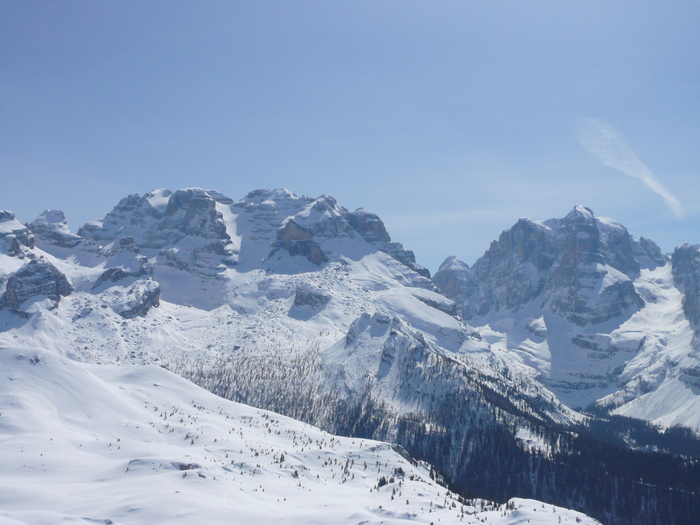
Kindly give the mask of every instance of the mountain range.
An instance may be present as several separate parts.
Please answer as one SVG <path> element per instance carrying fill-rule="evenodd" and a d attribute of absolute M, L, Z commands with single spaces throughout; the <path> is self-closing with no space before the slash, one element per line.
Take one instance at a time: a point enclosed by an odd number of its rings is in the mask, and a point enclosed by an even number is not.
<path fill-rule="evenodd" d="M 349 211 L 331 197 L 299 197 L 286 190 L 254 190 L 238 202 L 212 190 L 190 189 L 175 191 L 161 190 L 125 197 L 103 218 L 71 232 L 61 211 L 48 210 L 30 224 L 19 223 L 11 212 L 0 212 L 0 345 L 9 362 L 30 360 L 23 370 L 27 382 L 35 381 L 31 359 L 83 378 L 88 373 L 129 390 L 167 382 L 169 391 L 191 391 L 194 386 L 172 376 L 172 371 L 217 395 L 251 407 L 227 403 L 231 414 L 255 414 L 256 426 L 273 411 L 342 436 L 396 444 L 415 465 L 425 465 L 471 513 L 478 498 L 523 505 L 535 501 L 581 511 L 606 523 L 690 523 L 700 512 L 700 400 L 700 359 L 697 330 L 700 319 L 700 246 L 684 245 L 665 255 L 651 240 L 633 238 L 623 226 L 578 205 L 565 218 L 542 221 L 522 219 L 501 235 L 472 267 L 450 256 L 434 276 L 416 262 L 414 253 L 392 240 L 379 216 L 364 209 Z M 10 398 L 2 414 L 32 413 L 37 404 L 25 403 L 23 412 Z M 14 458 L 6 469 L 6 484 L 20 475 Z M 2 428 L 45 435 L 38 427 L 7 425 Z M 92 413 L 72 400 L 59 409 Z M 342 461 L 362 453 L 345 444 Z M 7 391 L 14 389 L 11 367 L 7 364 Z M 308 469 L 321 468 L 308 458 L 299 459 Z M 485 512 L 514 513 L 493 504 Z M 368 520 L 399 517 L 374 513 Z M 126 387 L 122 377 L 139 376 Z M 206 397 L 209 414 L 216 398 Z M 399 465 L 394 455 L 382 461 Z M 176 455 L 158 464 L 174 464 Z M 167 410 L 184 411 L 182 403 Z"/>

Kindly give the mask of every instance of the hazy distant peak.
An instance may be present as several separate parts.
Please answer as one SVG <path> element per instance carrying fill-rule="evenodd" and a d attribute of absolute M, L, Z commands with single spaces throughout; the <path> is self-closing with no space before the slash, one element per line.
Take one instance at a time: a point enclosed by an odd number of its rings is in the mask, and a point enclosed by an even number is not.
<path fill-rule="evenodd" d="M 467 264 L 460 260 L 455 256 L 448 256 L 445 260 L 440 266 L 438 271 L 468 271 L 469 267 Z"/>
<path fill-rule="evenodd" d="M 590 208 L 581 205 L 577 205 L 566 215 L 565 220 L 579 219 L 594 220 L 595 216 L 593 212 Z"/>

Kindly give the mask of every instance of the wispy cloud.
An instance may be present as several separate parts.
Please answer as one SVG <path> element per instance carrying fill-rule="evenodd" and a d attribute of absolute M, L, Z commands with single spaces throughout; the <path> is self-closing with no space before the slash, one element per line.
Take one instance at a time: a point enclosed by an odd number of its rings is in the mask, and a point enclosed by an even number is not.
<path fill-rule="evenodd" d="M 641 162 L 626 142 L 620 132 L 603 120 L 590 118 L 583 121 L 579 138 L 582 145 L 593 155 L 606 165 L 622 172 L 631 177 L 639 179 L 650 189 L 663 198 L 666 204 L 677 218 L 682 219 L 685 214 L 684 208 L 680 201 L 657 179 L 649 168 Z"/>

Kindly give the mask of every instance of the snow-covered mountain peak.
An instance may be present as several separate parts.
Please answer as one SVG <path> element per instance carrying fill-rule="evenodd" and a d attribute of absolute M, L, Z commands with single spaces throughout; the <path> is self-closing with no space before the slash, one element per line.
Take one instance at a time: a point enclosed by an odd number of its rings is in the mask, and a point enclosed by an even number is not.
<path fill-rule="evenodd" d="M 452 272 L 461 271 L 468 271 L 469 267 L 467 264 L 460 260 L 455 256 L 449 256 L 443 262 L 440 266 L 438 271 L 454 271 Z"/>
<path fill-rule="evenodd" d="M 23 316 L 28 312 L 33 304 L 47 300 L 49 309 L 55 308 L 61 298 L 70 295 L 73 291 L 73 287 L 64 274 L 48 261 L 43 258 L 32 258 L 29 262 L 20 267 L 17 271 L 8 278 L 5 287 L 5 291 L 0 300 L 0 309 L 7 308 Z"/>
<path fill-rule="evenodd" d="M 288 189 L 282 188 L 275 189 L 257 189 L 250 192 L 239 202 L 249 204 L 247 203 L 258 204 L 269 201 L 273 203 L 291 201 L 296 201 L 301 200 L 306 201 L 310 199 L 305 196 L 299 197 Z"/>
<path fill-rule="evenodd" d="M 571 222 L 587 221 L 591 221 L 596 220 L 593 211 L 589 208 L 581 205 L 577 205 L 565 216 L 564 220 Z"/>
<path fill-rule="evenodd" d="M 147 193 L 144 196 L 152 207 L 160 212 L 164 212 L 168 204 L 169 198 L 173 193 L 169 190 L 161 188 Z"/>
<path fill-rule="evenodd" d="M 48 210 L 48 209 L 43 212 L 37 217 L 34 222 L 45 224 L 52 224 L 63 229 L 67 229 L 67 222 L 65 217 L 65 213 L 61 210 Z"/>
<path fill-rule="evenodd" d="M 76 246 L 83 240 L 81 236 L 72 233 L 68 227 L 64 212 L 61 210 L 46 210 L 28 225 L 30 229 L 35 235 L 39 239 L 40 243 L 52 244 L 66 248 L 71 248 Z"/>
<path fill-rule="evenodd" d="M 479 291 L 479 284 L 470 267 L 465 263 L 454 256 L 449 256 L 440 266 L 438 272 L 433 276 L 433 280 L 438 290 L 446 296 L 452 298 L 471 297 L 472 301 L 468 304 L 461 302 L 455 305 L 455 310 L 466 319 L 472 317 L 475 313 L 480 312 L 485 313 L 486 304 L 482 292 Z M 474 300 L 481 295 L 480 301 Z"/>
<path fill-rule="evenodd" d="M 589 208 L 577 206 L 563 218 L 540 221 L 522 219 L 500 236 L 471 268 L 455 268 L 448 263 L 433 277 L 438 289 L 456 302 L 458 311 L 496 347 L 515 352 L 540 372 L 542 381 L 572 407 L 583 407 L 620 389 L 625 393 L 614 398 L 619 405 L 630 402 L 644 393 L 630 386 L 644 383 L 649 390 L 660 388 L 662 373 L 670 381 L 676 381 L 663 363 L 666 359 L 658 347 L 670 349 L 675 363 L 692 349 L 680 350 L 688 334 L 683 317 L 700 319 L 700 301 L 695 270 L 695 250 L 680 246 L 674 254 L 673 279 L 685 293 L 682 306 L 677 293 L 673 293 L 673 283 L 668 266 L 670 259 L 651 241 L 645 238 L 635 239 L 622 224 L 612 219 L 595 216 Z M 637 414 L 659 413 L 641 408 L 644 403 L 636 402 Z M 647 389 L 644 402 L 656 406 L 653 395 Z M 650 369 L 661 366 L 652 379 L 641 363 Z M 695 396 L 678 395 L 677 400 L 686 399 L 691 406 Z M 686 420 L 694 424 L 695 419 L 689 416 Z M 695 369 L 689 360 L 685 366 Z"/>
<path fill-rule="evenodd" d="M 198 237 L 208 239 L 229 240 L 223 220 L 216 210 L 216 203 L 232 204 L 232 200 L 215 191 L 196 188 L 192 188 L 177 191 L 173 193 L 168 190 L 157 190 L 147 193 L 142 197 L 137 194 L 130 195 L 120 201 L 114 209 L 101 220 L 89 222 L 77 231 L 80 236 L 107 247 L 116 240 L 126 237 L 133 237 L 137 246 L 141 248 L 161 249 L 169 245 L 175 244 L 187 236 Z"/>
<path fill-rule="evenodd" d="M 250 213 L 265 219 L 279 223 L 288 216 L 298 212 L 305 206 L 315 201 L 315 199 L 305 196 L 298 197 L 296 194 L 286 189 L 258 189 L 247 194 L 244 198 L 237 201 L 232 205 L 232 210 L 242 210 L 243 212 Z"/>

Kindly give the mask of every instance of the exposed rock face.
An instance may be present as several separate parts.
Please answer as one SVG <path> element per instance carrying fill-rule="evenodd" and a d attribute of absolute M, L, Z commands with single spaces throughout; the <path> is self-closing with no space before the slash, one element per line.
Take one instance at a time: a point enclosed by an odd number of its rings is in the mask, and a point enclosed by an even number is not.
<path fill-rule="evenodd" d="M 511 229 L 503 232 L 471 269 L 462 263 L 463 267 L 457 270 L 454 261 L 445 263 L 433 282 L 448 296 L 461 304 L 462 315 L 467 319 L 493 311 L 514 311 L 537 299 L 542 307 L 547 307 L 555 313 L 580 326 L 600 323 L 642 307 L 645 303 L 635 290 L 633 282 L 642 267 L 651 268 L 665 264 L 669 260 L 652 241 L 645 239 L 637 242 L 622 225 L 609 219 L 597 219 L 588 208 L 577 206 L 565 218 L 539 222 L 521 218 Z"/>
<path fill-rule="evenodd" d="M 186 270 L 209 275 L 214 275 L 219 264 L 231 264 L 231 240 L 221 213 L 217 208 L 217 204 L 230 205 L 232 200 L 215 191 L 198 189 L 186 189 L 172 193 L 167 190 L 157 190 L 146 194 L 142 197 L 136 194 L 126 197 L 101 221 L 94 221 L 83 226 L 77 233 L 83 237 L 108 248 L 125 247 L 125 243 L 132 244 L 135 249 L 158 250 L 167 265 Z"/>
<path fill-rule="evenodd" d="M 667 263 L 669 259 L 667 255 L 663 253 L 659 247 L 652 241 L 643 237 L 640 237 L 638 243 L 632 243 L 632 252 L 635 259 L 640 265 L 640 268 L 645 269 L 652 269 L 659 266 L 662 266 Z"/>
<path fill-rule="evenodd" d="M 146 194 L 142 197 L 136 194 L 126 197 L 101 221 L 92 221 L 78 230 L 78 235 L 109 248 L 124 237 L 132 237 L 135 246 L 140 249 L 158 250 L 170 265 L 181 269 L 214 275 L 219 265 L 232 266 L 240 262 L 239 252 L 241 247 L 236 245 L 229 229 L 233 224 L 248 230 L 249 239 L 254 242 L 273 234 L 267 245 L 268 253 L 256 259 L 256 263 L 266 256 L 271 257 L 278 249 L 284 249 L 294 256 L 303 256 L 318 266 L 330 260 L 323 249 L 323 239 L 362 238 L 424 277 L 430 277 L 428 270 L 417 264 L 413 253 L 391 239 L 379 217 L 363 209 L 350 212 L 331 197 L 323 195 L 315 199 L 303 196 L 299 197 L 286 190 L 254 190 L 238 203 L 213 190 L 187 189 L 172 193 L 167 190 L 157 190 Z M 225 219 L 222 211 L 230 216 Z"/>
<path fill-rule="evenodd" d="M 233 201 L 217 192 L 194 189 L 176 191 L 169 199 L 161 221 L 157 228 L 162 232 L 168 232 L 169 244 L 179 241 L 184 236 L 192 236 L 203 237 L 207 239 L 225 240 L 229 239 L 221 214 L 216 211 L 216 202 L 230 205 Z M 216 245 L 223 247 L 221 243 Z M 162 242 L 162 237 L 158 240 Z"/>
<path fill-rule="evenodd" d="M 425 304 L 431 307 L 441 311 L 451 316 L 457 316 L 456 304 L 452 301 L 445 300 L 439 301 L 424 297 L 416 296 L 416 298 Z"/>
<path fill-rule="evenodd" d="M 512 310 L 528 302 L 541 293 L 546 281 L 546 274 L 553 264 L 553 248 L 548 241 L 549 233 L 546 228 L 528 219 L 521 219 L 509 230 L 502 233 L 498 241 L 494 241 L 487 252 L 471 267 L 471 272 L 483 286 L 486 301 L 473 311 L 484 312 L 490 309 L 499 310 L 503 309 Z"/>
<path fill-rule="evenodd" d="M 679 289 L 684 292 L 683 308 L 687 318 L 697 330 L 700 325 L 700 245 L 694 245 L 684 244 L 676 248 L 672 256 L 672 262 L 674 282 Z"/>
<path fill-rule="evenodd" d="M 16 220 L 14 213 L 6 210 L 0 210 L 0 253 L 5 253 L 12 256 L 16 256 L 21 253 L 22 247 L 29 248 L 34 248 L 34 237 L 28 228 Z"/>
<path fill-rule="evenodd" d="M 468 320 L 476 315 L 484 315 L 488 310 L 488 306 L 483 289 L 467 264 L 460 261 L 454 256 L 449 256 L 441 265 L 438 271 L 433 277 L 433 281 L 438 289 L 447 297 L 456 298 L 470 297 L 470 301 L 460 301 L 455 303 L 455 313 Z"/>
<path fill-rule="evenodd" d="M 232 275 L 226 271 L 235 267 L 238 272 L 262 269 L 269 272 L 298 271 L 304 263 L 287 257 L 306 259 L 317 266 L 324 267 L 330 262 L 371 253 L 373 248 L 388 254 L 411 271 L 395 267 L 396 278 L 415 287 L 434 288 L 426 270 L 416 264 L 414 254 L 397 243 L 392 243 L 380 219 L 365 210 L 350 212 L 329 196 L 323 195 L 317 198 L 299 197 L 287 190 L 254 190 L 237 202 L 215 191 L 195 188 L 177 191 L 156 190 L 141 196 L 134 194 L 123 199 L 101 220 L 85 224 L 79 231 L 85 243 L 94 243 L 96 250 L 83 256 L 93 264 L 101 258 L 108 260 L 102 276 L 93 283 L 93 290 L 102 290 L 108 284 L 125 278 L 150 275 L 163 285 L 163 299 L 172 302 L 190 305 L 209 310 L 220 306 L 239 295 L 227 284 Z M 135 264 L 125 265 L 124 249 L 148 259 L 150 268 L 147 272 Z M 180 282 L 183 286 L 171 286 L 165 282 Z M 247 311 L 249 305 L 240 307 Z"/>
<path fill-rule="evenodd" d="M 104 288 L 127 278 L 136 278 L 153 275 L 153 267 L 146 256 L 140 254 L 140 250 L 135 243 L 132 236 L 120 238 L 116 249 L 112 250 L 105 270 L 94 283 L 91 288 L 95 290 L 100 288 Z"/>
<path fill-rule="evenodd" d="M 321 290 L 306 283 L 303 283 L 297 287 L 294 299 L 294 306 L 299 307 L 321 308 L 330 302 L 331 296 Z"/>
<path fill-rule="evenodd" d="M 328 257 L 323 253 L 319 245 L 313 239 L 314 235 L 310 229 L 301 227 L 293 220 L 289 220 L 284 227 L 278 230 L 277 235 L 280 247 L 285 248 L 293 257 L 298 255 L 306 257 L 311 262 L 318 265 L 328 261 Z"/>
<path fill-rule="evenodd" d="M 117 235 L 123 230 L 126 225 L 137 226 L 140 230 L 148 229 L 152 222 L 162 217 L 162 209 L 153 205 L 146 194 L 143 198 L 136 194 L 132 194 L 120 200 L 114 208 L 102 221 L 94 221 L 86 224 L 78 230 L 78 235 L 98 243 L 104 244 L 114 241 Z"/>
<path fill-rule="evenodd" d="M 65 217 L 64 212 L 60 210 L 45 210 L 37 219 L 28 225 L 34 235 L 45 243 L 67 248 L 71 248 L 77 246 L 83 239 L 79 235 L 73 234 L 69 229 Z"/>
<path fill-rule="evenodd" d="M 24 265 L 8 279 L 5 293 L 0 301 L 0 308 L 8 308 L 20 311 L 23 303 L 28 299 L 39 296 L 45 296 L 57 303 L 59 302 L 61 296 L 66 296 L 73 292 L 73 288 L 65 275 L 49 262 L 35 259 Z"/>
<path fill-rule="evenodd" d="M 152 267 L 144 256 L 137 256 L 135 261 L 140 264 L 136 267 L 125 265 L 114 266 L 105 270 L 95 282 L 92 288 L 93 290 L 98 288 L 107 282 L 114 283 L 130 277 L 136 277 L 151 276 L 153 272 Z"/>
<path fill-rule="evenodd" d="M 390 255 L 403 264 L 415 271 L 420 275 L 429 279 L 431 274 L 427 269 L 416 263 L 415 256 L 413 252 L 404 248 L 400 243 L 393 242 L 384 225 L 380 218 L 375 214 L 363 209 L 359 209 L 353 212 L 346 212 L 344 216 L 350 226 L 368 242 L 377 245 L 381 251 Z"/>
<path fill-rule="evenodd" d="M 416 263 L 414 252 L 404 248 L 400 243 L 394 242 L 389 242 L 382 245 L 380 249 L 414 271 L 426 279 L 430 279 L 431 275 L 429 270 Z"/>
<path fill-rule="evenodd" d="M 386 242 L 391 242 L 391 239 L 381 219 L 375 214 L 363 209 L 359 209 L 353 212 L 347 212 L 346 217 L 349 225 L 363 237 L 366 241 L 371 243 Z"/>

